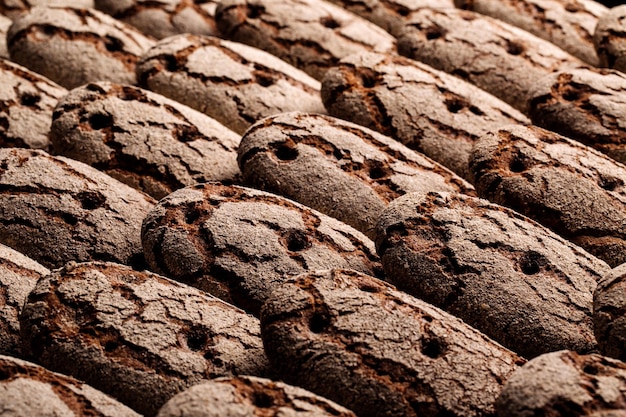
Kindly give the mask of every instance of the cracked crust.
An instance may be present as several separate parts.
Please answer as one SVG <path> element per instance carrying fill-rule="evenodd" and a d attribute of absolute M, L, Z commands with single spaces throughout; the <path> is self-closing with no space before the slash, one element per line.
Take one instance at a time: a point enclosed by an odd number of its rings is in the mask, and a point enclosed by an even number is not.
<path fill-rule="evenodd" d="M 240 136 L 207 116 L 157 94 L 136 87 L 100 82 L 90 84 L 73 90 L 60 101 L 54 112 L 50 136 L 55 153 L 86 163 L 119 180 L 158 199 L 164 197 L 177 189 L 200 182 L 217 181 L 231 182 L 238 181 L 240 174 L 236 159 Z"/>
<path fill-rule="evenodd" d="M 471 185 L 447 169 L 426 157 L 405 147 L 392 139 L 358 125 L 327 116 L 297 112 L 279 115 L 265 119 L 249 129 L 242 139 L 239 149 L 239 162 L 245 182 L 267 191 L 282 195 L 343 221 L 370 237 L 374 238 L 374 227 L 379 215 L 389 202 L 408 192 L 437 190 L 460 192 L 475 195 Z"/>
<path fill-rule="evenodd" d="M 438 69 L 452 74 L 472 83 L 506 102 L 521 111 L 527 113 L 528 109 L 526 94 L 535 84 L 537 80 L 555 71 L 582 65 L 581 61 L 551 43 L 504 22 L 473 12 L 455 9 L 422 9 L 413 14 L 403 35 L 398 40 L 398 50 L 400 54 L 421 61 Z"/>
<path fill-rule="evenodd" d="M 99 417 L 141 417 L 137 413 L 101 392 L 73 378 L 53 372 L 35 364 L 7 356 L 0 356 L 0 408 L 5 416 L 78 417 L 88 416 Z"/>
<path fill-rule="evenodd" d="M 22 15 L 27 12 L 32 8 L 37 6 L 50 7 L 70 7 L 87 9 L 94 8 L 94 0 L 0 0 L 0 14 L 8 17 L 12 20 L 16 20 Z"/>
<path fill-rule="evenodd" d="M 0 146 L 5 148 L 14 147 L 49 150 L 50 142 L 48 137 L 53 110 L 59 99 L 67 94 L 67 90 L 44 77 L 8 60 L 0 58 Z"/>
<path fill-rule="evenodd" d="M 373 275 L 381 275 L 380 265 L 372 242 L 364 235 L 341 222 L 283 197 L 247 188 L 210 183 L 188 187 L 177 191 L 160 201 L 145 219 L 142 229 L 142 240 L 146 259 L 152 270 L 199 288 L 236 305 L 256 315 L 271 290 L 291 276 L 318 269 L 336 268 L 349 268 Z"/>
<path fill-rule="evenodd" d="M 333 3 L 376 24 L 391 34 L 396 37 L 400 36 L 404 30 L 404 26 L 410 18 L 412 13 L 423 8 L 455 8 L 454 0 L 329 0 Z"/>
<path fill-rule="evenodd" d="M 626 26 L 623 21 L 626 17 L 626 5 L 611 8 L 599 19 L 593 35 L 593 39 L 600 62 L 600 66 L 614 68 L 622 72 L 626 72 Z"/>
<path fill-rule="evenodd" d="M 576 140 L 594 148 L 620 162 L 626 163 L 626 75 L 615 70 L 601 69 L 593 71 L 582 68 L 573 70 L 560 71 L 536 81 L 533 87 L 528 91 L 529 114 L 534 124 Z"/>
<path fill-rule="evenodd" d="M 289 383 L 296 384 L 344 405 L 360 416 L 487 416 L 494 415 L 494 404 L 504 382 L 524 360 L 454 317 L 381 281 L 354 271 L 332 270 L 301 275 L 276 289 L 262 310 L 261 321 L 263 339 L 266 352 L 276 370 Z"/>
<path fill-rule="evenodd" d="M 503 21 L 527 31 L 554 44 L 590 65 L 598 66 L 599 62 L 593 39 L 594 32 L 598 21 L 609 9 L 596 1 L 590 0 L 455 0 L 456 7 L 480 13 Z"/>
<path fill-rule="evenodd" d="M 264 51 L 241 44 L 212 37 L 204 37 L 193 35 L 180 35 L 163 40 L 145 54 L 138 65 L 137 72 L 140 84 L 156 92 L 185 104 L 214 118 L 239 134 L 243 134 L 248 127 L 260 119 L 274 114 L 297 110 L 316 113 L 326 113 L 320 98 L 320 83 L 303 72 Z"/>
<path fill-rule="evenodd" d="M 354 413 L 335 403 L 303 389 L 267 379 L 247 376 L 228 378 L 221 378 L 196 385 L 175 396 L 162 407 L 157 417 L 235 417 L 248 416 L 263 417 L 278 416 L 301 417 L 355 417 Z"/>
<path fill-rule="evenodd" d="M 626 263 L 617 267 L 605 275 L 599 282 L 594 294 L 594 331 L 601 353 L 607 356 L 613 357 L 623 361 L 626 360 L 626 299 L 623 297 L 626 292 Z"/>
<path fill-rule="evenodd" d="M 470 178 L 467 161 L 473 142 L 485 133 L 502 125 L 516 123 L 525 124 L 530 122 L 525 116 L 510 106 L 471 84 L 425 65 L 406 58 L 372 53 L 362 53 L 343 59 L 338 65 L 328 71 L 322 83 L 322 98 L 329 114 L 371 128 L 400 141 L 408 147 L 421 152 L 465 178 Z"/>
<path fill-rule="evenodd" d="M 626 167 L 606 156 L 584 145 L 538 127 L 509 126 L 487 134 L 475 144 L 470 163 L 479 195 L 496 203 L 507 206 L 533 219 L 613 266 L 626 262 Z"/>
<path fill-rule="evenodd" d="M 191 0 L 133 0 L 121 2 L 117 0 L 95 0 L 95 7 L 121 21 L 135 27 L 145 34 L 159 39 L 183 33 L 191 33 L 201 35 L 218 35 L 214 16 Z"/>
<path fill-rule="evenodd" d="M 141 221 L 154 205 L 154 200 L 85 164 L 63 157 L 53 157 L 42 151 L 19 149 L 0 149 L 0 242 L 19 251 L 50 268 L 57 268 L 70 261 L 108 260 L 142 267 L 143 259 L 140 238 Z"/>
<path fill-rule="evenodd" d="M 23 305 L 28 295 L 36 285 L 38 279 L 49 273 L 49 270 L 33 260 L 6 246 L 0 244 L 0 355 L 7 355 L 21 357 L 21 342 L 19 322 L 18 318 Z"/>
<path fill-rule="evenodd" d="M 567 351 L 558 351 L 543 355 L 532 360 L 515 372 L 507 382 L 496 404 L 498 415 L 504 417 L 555 416 L 569 416 L 620 417 L 624 415 L 621 411 L 626 407 L 626 364 L 597 354 L 583 355 Z"/>
<path fill-rule="evenodd" d="M 450 193 L 430 192 L 426 194 L 411 194 L 395 200 L 382 214 L 377 227 L 377 246 L 387 278 L 401 289 L 453 314 L 520 355 L 530 357 L 555 350 L 570 349 L 589 354 L 597 349 L 592 326 L 592 296 L 597 280 L 610 269 L 606 264 L 534 222 L 508 209 L 476 198 Z"/>
<path fill-rule="evenodd" d="M 227 38 L 262 49 L 294 65 L 318 80 L 322 79 L 327 69 L 333 66 L 341 59 L 353 53 L 369 51 L 395 54 L 396 43 L 395 38 L 378 26 L 335 5 L 321 0 L 225 0 L 217 7 L 216 20 L 221 33 Z"/>
<path fill-rule="evenodd" d="M 103 80 L 127 84 L 136 84 L 135 65 L 141 55 L 154 44 L 153 40 L 146 37 L 132 27 L 128 26 L 97 10 L 86 9 L 35 7 L 17 18 L 7 33 L 7 44 L 12 60 L 41 74 L 69 89 L 91 82 Z"/>
<path fill-rule="evenodd" d="M 269 368 L 262 345 L 258 320 L 208 294 L 148 272 L 139 272 L 128 267 L 111 263 L 92 262 L 80 264 L 72 263 L 40 280 L 26 302 L 20 319 L 25 350 L 39 362 L 51 369 L 74 376 L 105 392 L 146 416 L 154 416 L 160 407 L 175 394 L 205 379 L 242 374 L 265 376 Z"/>

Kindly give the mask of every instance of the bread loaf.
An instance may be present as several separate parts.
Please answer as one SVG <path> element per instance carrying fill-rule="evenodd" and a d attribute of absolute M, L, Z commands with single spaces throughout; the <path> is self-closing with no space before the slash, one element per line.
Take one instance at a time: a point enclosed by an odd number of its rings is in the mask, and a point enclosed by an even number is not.
<path fill-rule="evenodd" d="M 388 280 L 404 290 L 456 316 L 506 347 L 527 358 L 566 348 L 584 353 L 593 352 L 597 347 L 593 334 L 592 311 L 592 296 L 597 280 L 609 270 L 606 264 L 530 220 L 510 210 L 477 198 L 442 192 L 408 194 L 396 200 L 382 213 L 377 228 L 376 244 Z"/>
<path fill-rule="evenodd" d="M 84 162 L 129 185 L 159 199 L 180 188 L 200 182 L 215 181 L 233 182 L 239 180 L 239 171 L 236 160 L 236 152 L 240 136 L 209 117 L 194 110 L 157 94 L 132 86 L 100 82 L 88 84 L 73 90 L 61 100 L 55 110 L 50 135 L 55 153 Z"/>

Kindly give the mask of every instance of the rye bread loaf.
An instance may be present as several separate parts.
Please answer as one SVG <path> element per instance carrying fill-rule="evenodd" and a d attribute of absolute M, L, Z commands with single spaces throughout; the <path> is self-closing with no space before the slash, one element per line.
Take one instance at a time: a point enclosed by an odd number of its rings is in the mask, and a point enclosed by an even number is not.
<path fill-rule="evenodd" d="M 44 77 L 6 59 L 0 57 L 0 147 L 19 147 L 49 150 L 50 143 L 48 138 L 53 110 L 60 98 L 67 94 L 67 90 Z"/>
<path fill-rule="evenodd" d="M 49 273 L 49 270 L 33 260 L 6 246 L 0 244 L 0 355 L 21 356 L 21 342 L 19 322 L 18 317 L 26 298 L 35 286 L 39 278 Z"/>
<path fill-rule="evenodd" d="M 222 0 L 194 0 L 194 3 L 200 7 L 204 10 L 211 16 L 214 18 L 217 7 L 221 1 Z"/>
<path fill-rule="evenodd" d="M 477 198 L 443 192 L 430 192 L 425 194 L 410 194 L 393 201 L 378 220 L 376 242 L 387 279 L 401 289 L 454 315 L 520 355 L 530 358 L 550 351 L 569 349 L 583 353 L 594 352 L 597 348 L 593 333 L 592 310 L 592 295 L 597 282 L 609 269 L 606 264 L 529 219 L 510 210 Z"/>
<path fill-rule="evenodd" d="M 177 189 L 200 182 L 215 181 L 236 182 L 240 175 L 236 159 L 240 136 L 204 114 L 154 93 L 131 86 L 100 82 L 91 83 L 73 90 L 60 101 L 54 112 L 50 135 L 54 152 L 88 164 L 129 185 L 160 199 Z"/>
<path fill-rule="evenodd" d="M 123 22 L 135 27 L 145 34 L 160 39 L 182 33 L 192 33 L 202 35 L 217 35 L 218 33 L 214 17 L 205 10 L 191 0 L 132 0 L 123 2 L 116 0 L 95 0 L 95 7 L 99 10 L 106 13 Z"/>
<path fill-rule="evenodd" d="M 349 268 L 380 277 L 381 268 L 372 242 L 364 235 L 341 222 L 288 199 L 264 192 L 237 186 L 226 186 L 215 182 L 183 188 L 162 199 L 143 221 L 142 240 L 146 259 L 152 270 L 199 288 L 257 315 L 261 306 L 273 288 L 279 286 L 291 276 L 319 269 Z"/>
<path fill-rule="evenodd" d="M 329 0 L 333 3 L 378 25 L 394 36 L 398 37 L 402 34 L 405 24 L 410 17 L 411 13 L 422 8 L 455 8 L 454 0 L 368 0 L 364 1 L 342 0 Z"/>
<path fill-rule="evenodd" d="M 143 259 L 140 237 L 141 222 L 154 204 L 154 200 L 87 165 L 64 157 L 53 157 L 42 151 L 0 148 L 0 242 L 17 250 L 50 268 L 58 268 L 70 261 L 104 260 L 124 263 L 141 267 Z"/>
<path fill-rule="evenodd" d="M 445 168 L 426 157 L 405 147 L 393 139 L 355 124 L 323 115 L 299 113 L 288 113 L 267 118 L 250 128 L 243 137 L 239 149 L 239 163 L 245 182 L 263 190 L 282 195 L 343 221 L 373 239 L 375 224 L 380 214 L 389 202 L 406 193 L 435 190 L 475 194 L 471 185 Z"/>
<path fill-rule="evenodd" d="M 598 56 L 600 65 L 604 67 L 614 68 L 622 72 L 626 72 L 626 24 L 623 22 L 626 17 L 626 5 L 622 5 L 613 8 L 607 11 L 598 21 L 593 38 Z"/>
<path fill-rule="evenodd" d="M 0 409 L 4 417 L 32 416 L 45 417 L 81 417 L 85 416 L 102 417 L 141 417 L 137 413 L 97 390 L 82 382 L 67 376 L 52 372 L 38 365 L 8 356 L 0 356 Z"/>
<path fill-rule="evenodd" d="M 560 71 L 538 80 L 528 92 L 529 116 L 534 124 L 581 142 L 594 148 L 620 162 L 626 163 L 626 75 L 618 71 L 605 69 L 592 71 L 584 69 Z"/>
<path fill-rule="evenodd" d="M 161 409 L 157 417 L 227 417 L 260 416 L 319 417 L 355 417 L 354 413 L 332 402 L 303 389 L 267 379 L 248 376 L 221 378 L 198 384 L 178 394 L 168 401 Z"/>
<path fill-rule="evenodd" d="M 559 351 L 545 354 L 530 361 L 515 372 L 506 383 L 496 405 L 498 416 L 516 417 L 547 416 L 595 416 L 614 417 L 623 416 L 623 411 L 626 407 L 626 365 L 622 362 L 601 356 L 597 354 L 583 355 L 568 351 Z"/>
<path fill-rule="evenodd" d="M 138 78 L 142 86 L 185 104 L 214 118 L 226 126 L 241 134 L 251 125 L 261 118 L 279 113 L 296 110 L 321 113 L 325 112 L 319 93 L 320 83 L 303 72 L 264 51 L 234 42 L 194 35 L 181 35 L 162 40 L 143 56 L 137 67 Z"/>
<path fill-rule="evenodd" d="M 412 14 L 403 34 L 398 40 L 398 50 L 401 54 L 457 76 L 478 86 L 523 112 L 528 110 L 526 98 L 527 91 L 532 88 L 537 80 L 557 70 L 582 65 L 581 61 L 551 43 L 504 22 L 470 11 L 454 9 L 422 9 Z"/>
<path fill-rule="evenodd" d="M 421 152 L 467 179 L 469 175 L 467 161 L 473 142 L 486 132 L 503 124 L 528 123 L 528 119 L 519 112 L 503 102 L 471 84 L 425 65 L 406 58 L 372 53 L 365 53 L 351 56 L 342 60 L 338 65 L 327 72 L 322 84 L 322 98 L 329 114 L 373 129 L 398 140 L 410 148 Z"/>
<path fill-rule="evenodd" d="M 594 43 L 593 37 L 597 22 L 610 9 L 593 0 L 453 0 L 457 7 L 477 12 L 503 21 L 527 31 L 554 44 L 590 65 L 598 66 L 599 62 Z"/>
<path fill-rule="evenodd" d="M 487 134 L 475 144 L 470 162 L 477 190 L 480 196 L 498 204 L 504 205 L 539 222 L 556 233 L 581 247 L 614 267 L 626 261 L 626 166 L 588 147 L 559 135 L 535 126 L 508 126 Z"/>
<path fill-rule="evenodd" d="M 52 7 L 65 7 L 88 8 L 94 8 L 94 0 L 0 0 L 0 13 L 8 17 L 13 20 L 15 20 L 21 15 L 28 11 L 32 8 L 37 6 Z"/>
<path fill-rule="evenodd" d="M 376 25 L 340 7 L 322 0 L 223 0 L 216 10 L 216 20 L 220 31 L 227 38 L 262 49 L 290 63 L 320 81 L 328 68 L 334 65 L 341 59 L 353 53 L 369 51 L 385 53 L 394 53 L 396 45 L 395 38 Z"/>
<path fill-rule="evenodd" d="M 7 34 L 7 44 L 12 60 L 51 79 L 66 88 L 73 88 L 89 82 L 104 80 L 127 84 L 136 83 L 135 64 L 139 58 L 154 42 L 135 29 L 122 23 L 99 11 L 89 9 L 35 7 L 16 19 Z"/>
<path fill-rule="evenodd" d="M 6 35 L 13 21 L 4 15 L 0 15 L 0 58 L 4 58 L 8 59 L 10 55 L 9 54 L 6 41 Z"/>
<path fill-rule="evenodd" d="M 263 342 L 270 361 L 278 373 L 289 383 L 296 384 L 348 407 L 361 417 L 378 416 L 490 416 L 494 414 L 494 404 L 504 382 L 523 360 L 458 319 L 381 281 L 354 271 L 332 270 L 301 275 L 276 290 L 263 308 L 261 321 Z"/>
<path fill-rule="evenodd" d="M 594 294 L 594 307 L 593 314 L 595 335 L 601 354 L 622 360 L 626 360 L 626 300 L 624 296 L 626 292 L 626 264 L 622 264 L 605 275 L 599 282 Z"/>
<path fill-rule="evenodd" d="M 70 263 L 39 281 L 23 308 L 20 321 L 25 352 L 50 369 L 76 377 L 103 391 L 146 416 L 153 416 L 166 401 L 180 391 L 205 379 L 242 374 L 264 376 L 268 373 L 268 363 L 263 350 L 258 320 L 208 294 L 149 272 L 139 272 L 125 266 L 111 263 L 90 262 L 80 264 Z"/>

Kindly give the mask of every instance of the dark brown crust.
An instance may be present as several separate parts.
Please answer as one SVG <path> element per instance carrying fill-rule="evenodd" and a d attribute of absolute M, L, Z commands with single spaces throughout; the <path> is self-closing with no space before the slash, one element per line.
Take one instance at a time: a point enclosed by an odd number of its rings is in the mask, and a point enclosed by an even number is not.
<path fill-rule="evenodd" d="M 109 394 L 143 414 L 155 415 L 161 405 L 178 392 L 204 379 L 241 374 L 264 376 L 267 372 L 267 364 L 261 343 L 258 321 L 240 310 L 202 292 L 150 273 L 135 271 L 128 267 L 109 263 L 70 264 L 40 281 L 25 305 L 20 319 L 25 348 L 28 354 L 49 368 L 74 376 Z"/>
<path fill-rule="evenodd" d="M 137 413 L 76 379 L 50 371 L 38 365 L 6 356 L 0 356 L 0 388 L 6 396 L 0 396 L 0 409 L 9 410 L 16 415 L 59 415 L 58 404 L 64 404 L 68 413 L 63 413 L 62 417 L 100 416 L 117 417 L 140 417 Z M 50 393 L 54 394 L 54 403 L 43 403 L 38 410 L 36 404 L 43 399 L 52 400 Z M 13 401 L 16 397 L 28 404 L 17 404 Z M 34 395 L 38 398 L 27 398 Z M 15 384 L 21 384 L 20 388 Z"/>
<path fill-rule="evenodd" d="M 414 13 L 403 35 L 398 40 L 398 51 L 403 55 L 418 60 L 471 82 L 523 112 L 528 112 L 526 95 L 538 79 L 558 70 L 579 66 L 583 63 L 551 43 L 498 20 L 469 11 L 454 9 L 445 9 L 435 10 L 423 9 Z"/>
<path fill-rule="evenodd" d="M 606 264 L 534 222 L 508 209 L 476 198 L 446 193 L 431 192 L 427 194 L 413 194 L 396 199 L 382 214 L 377 227 L 377 247 L 388 279 L 402 289 L 455 315 L 522 356 L 529 357 L 556 350 L 569 349 L 587 353 L 597 350 L 592 328 L 592 294 L 598 279 L 610 269 Z"/>
<path fill-rule="evenodd" d="M 528 94 L 529 114 L 534 124 L 556 132 L 592 147 L 622 163 L 626 163 L 626 127 L 624 127 L 624 115 L 626 111 L 626 76 L 620 72 L 612 70 L 592 70 L 581 68 L 582 69 L 561 71 L 538 80 Z"/>
<path fill-rule="evenodd" d="M 394 36 L 401 36 L 404 29 L 404 25 L 409 21 L 412 13 L 422 8 L 455 8 L 454 0 L 413 0 L 409 1 L 399 0 L 330 0 L 331 2 L 376 24 Z"/>
<path fill-rule="evenodd" d="M 321 79 L 327 69 L 334 65 L 342 58 L 353 53 L 371 51 L 386 53 L 395 53 L 395 40 L 392 36 L 373 24 L 337 6 L 323 1 L 311 0 L 225 0 L 217 7 L 216 18 L 219 30 L 227 38 L 257 47 L 273 54 L 301 69 L 316 79 Z"/>
<path fill-rule="evenodd" d="M 90 9 L 55 8 L 35 7 L 17 19 L 7 33 L 7 44 L 12 60 L 48 77 L 66 88 L 74 88 L 86 83 L 104 80 L 130 84 L 135 84 L 135 67 L 140 55 L 152 45 L 153 41 L 132 28 L 117 21 L 106 14 Z M 59 49 L 64 52 L 58 54 Z"/>
<path fill-rule="evenodd" d="M 95 0 L 95 7 L 117 19 L 135 27 L 145 34 L 160 39 L 182 33 L 192 33 L 200 35 L 218 36 L 218 32 L 214 18 L 210 13 L 190 0 L 178 0 L 177 2 L 156 0 L 135 0 L 122 5 L 116 0 Z"/>
<path fill-rule="evenodd" d="M 268 118 L 247 130 L 240 145 L 238 160 L 246 182 L 263 190 L 282 195 L 343 221 L 372 238 L 376 221 L 380 213 L 389 202 L 409 192 L 424 190 L 455 191 L 475 195 L 471 185 L 442 166 L 418 153 L 406 148 L 392 139 L 355 124 L 323 115 L 300 113 L 290 113 Z"/>
<path fill-rule="evenodd" d="M 264 307 L 261 320 L 263 340 L 268 357 L 279 373 L 287 382 L 299 385 L 350 408 L 359 416 L 489 416 L 494 415 L 493 404 L 504 382 L 523 360 L 457 319 L 422 301 L 409 296 L 378 280 L 353 271 L 332 270 L 299 276 L 276 290 Z"/>
<path fill-rule="evenodd" d="M 523 124 L 528 123 L 526 117 L 510 106 L 470 84 L 427 66 L 405 58 L 373 53 L 365 53 L 346 58 L 327 72 L 322 84 L 322 99 L 330 114 L 376 130 L 400 141 L 408 147 L 421 152 L 468 180 L 469 174 L 467 161 L 473 142 L 486 132 L 504 124 L 518 123 Z"/>
<path fill-rule="evenodd" d="M 626 261 L 626 167 L 584 145 L 537 127 L 516 127 L 504 128 L 486 135 L 475 144 L 470 163 L 479 195 L 496 203 L 505 205 L 537 221 L 560 235 L 585 249 L 614 267 Z"/>
<path fill-rule="evenodd" d="M 622 361 L 626 360 L 626 305 L 624 295 L 626 288 L 626 265 L 622 265 L 617 267 L 603 277 L 599 282 L 594 294 L 594 331 L 601 353 L 608 356 L 618 359 Z"/>
<path fill-rule="evenodd" d="M 70 261 L 108 260 L 142 267 L 143 261 L 140 239 L 141 222 L 155 202 L 151 198 L 82 163 L 61 157 L 52 157 L 42 151 L 19 149 L 0 149 L 0 242 L 21 252 L 50 268 L 60 267 Z"/>
<path fill-rule="evenodd" d="M 554 44 L 592 66 L 598 66 L 599 62 L 593 40 L 593 35 L 598 21 L 609 9 L 594 0 L 571 0 L 567 1 L 557 0 L 455 0 L 456 6 L 463 9 L 470 10 L 501 20 L 531 33 Z"/>
<path fill-rule="evenodd" d="M 205 417 L 232 417 L 246 415 L 253 417 L 273 417 L 287 414 L 294 417 L 355 417 L 354 413 L 332 402 L 303 389 L 267 379 L 245 376 L 227 378 L 220 378 L 196 385 L 172 398 L 160 411 L 158 417 L 174 417 L 186 415 L 201 415 Z"/>
<path fill-rule="evenodd" d="M 498 415 L 514 417 L 531 416 L 570 416 L 619 417 L 623 416 L 622 412 L 626 407 L 626 365 L 622 362 L 595 354 L 579 355 L 574 352 L 560 351 L 543 355 L 531 361 L 515 372 L 506 384 L 496 404 Z"/>
<path fill-rule="evenodd" d="M 158 199 L 184 186 L 210 181 L 235 182 L 239 180 L 239 171 L 236 160 L 236 152 L 240 137 L 214 120 L 185 106 L 140 88 L 100 82 L 90 84 L 73 90 L 60 101 L 54 112 L 50 136 L 55 152 L 88 164 L 131 186 L 147 193 Z"/>
<path fill-rule="evenodd" d="M 623 22 L 626 12 L 626 7 L 623 5 L 608 10 L 599 20 L 595 28 L 593 39 L 597 52 L 601 66 L 606 67 L 614 68 L 623 72 L 626 71 L 626 29 Z"/>
<path fill-rule="evenodd" d="M 49 150 L 49 144 L 48 136 L 53 109 L 59 99 L 67 94 L 67 90 L 44 77 L 10 61 L 0 58 L 0 81 L 3 87 L 0 96 L 0 147 L 16 147 Z"/>
<path fill-rule="evenodd" d="M 380 264 L 371 241 L 352 228 L 334 219 L 285 198 L 241 187 L 209 183 L 189 187 L 179 190 L 162 200 L 145 219 L 142 230 L 142 239 L 147 262 L 153 270 L 211 293 L 256 315 L 269 292 L 290 276 L 317 269 L 326 269 L 334 267 L 350 268 L 374 275 L 381 275 Z"/>
<path fill-rule="evenodd" d="M 187 105 L 208 115 L 241 134 L 252 124 L 261 118 L 279 113 L 297 110 L 318 113 L 326 113 L 319 95 L 319 83 L 301 71 L 265 52 L 248 46 L 215 38 L 192 35 L 181 35 L 161 41 L 141 58 L 137 71 L 140 84 L 150 89 Z"/>

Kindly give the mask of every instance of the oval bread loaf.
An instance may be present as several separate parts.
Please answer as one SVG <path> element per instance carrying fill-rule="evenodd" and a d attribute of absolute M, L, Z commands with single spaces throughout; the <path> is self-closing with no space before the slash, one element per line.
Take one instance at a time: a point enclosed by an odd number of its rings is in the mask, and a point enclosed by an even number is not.
<path fill-rule="evenodd" d="M 42 151 L 0 148 L 0 242 L 17 250 L 50 268 L 58 268 L 71 261 L 107 260 L 143 267 L 143 257 L 140 240 L 140 231 L 142 220 L 154 204 L 154 200 L 85 164 L 63 157 L 53 157 Z"/>
<path fill-rule="evenodd" d="M 8 17 L 13 20 L 15 20 L 35 6 L 53 7 L 61 7 L 90 8 L 94 8 L 94 0 L 0 0 L 0 13 Z"/>
<path fill-rule="evenodd" d="M 594 309 L 593 313 L 594 325 L 594 331 L 601 353 L 604 355 L 616 358 L 622 361 L 626 360 L 626 300 L 624 296 L 626 289 L 626 264 L 622 264 L 606 274 L 599 282 L 594 294 Z"/>
<path fill-rule="evenodd" d="M 460 8 L 480 13 L 503 21 L 527 31 L 554 44 L 592 66 L 598 66 L 599 62 L 593 38 L 598 19 L 605 15 L 609 9 L 598 2 L 591 0 L 576 0 L 572 1 L 554 0 L 455 0 L 454 3 Z"/>
<path fill-rule="evenodd" d="M 399 37 L 404 30 L 404 26 L 410 17 L 411 13 L 422 8 L 455 8 L 454 0 L 370 0 L 359 2 L 348 0 L 329 0 L 333 3 L 376 24 L 394 36 Z"/>
<path fill-rule="evenodd" d="M 35 261 L 4 245 L 0 244 L 0 355 L 21 356 L 21 342 L 19 322 L 18 318 L 24 303 L 28 295 L 34 288 L 39 278 L 51 272 Z"/>
<path fill-rule="evenodd" d="M 376 25 L 333 4 L 322 0 L 223 0 L 216 10 L 216 20 L 221 33 L 227 38 L 262 49 L 290 63 L 320 81 L 328 68 L 334 65 L 341 59 L 353 53 L 369 51 L 384 53 L 394 53 L 396 45 L 395 38 Z"/>
<path fill-rule="evenodd" d="M 469 11 L 454 9 L 422 9 L 412 14 L 403 34 L 398 40 L 398 50 L 400 54 L 421 61 L 438 69 L 452 74 L 472 83 L 497 97 L 523 112 L 528 112 L 526 96 L 528 90 L 532 88 L 536 80 L 558 70 L 582 65 L 581 61 L 551 43 L 506 23 Z"/>
<path fill-rule="evenodd" d="M 267 379 L 248 376 L 220 378 L 196 385 L 178 394 L 168 401 L 161 409 L 157 417 L 234 417 L 264 415 L 273 416 L 306 417 L 355 417 L 354 413 L 332 402 L 303 389 Z"/>
<path fill-rule="evenodd" d="M 53 110 L 59 99 L 67 94 L 67 90 L 42 76 L 8 60 L 0 58 L 0 147 L 18 147 L 40 149 L 48 151 L 50 147 L 49 134 Z"/>
<path fill-rule="evenodd" d="M 153 270 L 201 289 L 243 308 L 256 316 L 272 288 L 280 285 L 290 276 L 318 269 L 349 268 L 373 275 L 380 275 L 380 265 L 372 242 L 364 235 L 341 222 L 309 208 L 282 197 L 256 190 L 213 183 L 207 183 L 181 189 L 162 199 L 143 221 L 142 238 L 146 259 Z"/>
<path fill-rule="evenodd" d="M 242 374 L 266 376 L 268 363 L 261 345 L 259 321 L 240 310 L 196 289 L 147 272 L 139 272 L 128 267 L 111 263 L 71 263 L 40 280 L 25 304 L 20 319 L 25 350 L 47 368 L 74 376 L 105 392 L 139 412 L 153 417 L 165 402 L 178 392 L 205 379 Z"/>
<path fill-rule="evenodd" d="M 250 128 L 243 137 L 239 149 L 239 162 L 245 181 L 264 190 L 285 196 L 345 222 L 370 237 L 374 238 L 374 227 L 380 213 L 390 201 L 408 192 L 437 190 L 460 192 L 475 195 L 473 186 L 435 162 L 389 138 L 363 127 L 324 115 L 297 113 L 288 113 L 267 118 Z"/>
<path fill-rule="evenodd" d="M 214 118 L 224 125 L 241 134 L 252 124 L 263 117 L 294 110 L 321 113 L 325 112 L 319 93 L 320 83 L 301 71 L 264 51 L 241 44 L 212 37 L 204 37 L 193 35 L 182 35 L 162 40 L 145 54 L 136 68 L 142 86 L 185 104 Z"/>
<path fill-rule="evenodd" d="M 557 72 L 535 82 L 533 88 L 528 91 L 529 115 L 534 124 L 561 134 L 592 147 L 620 162 L 626 163 L 626 75 L 616 70 L 600 70 L 592 71 L 584 68 Z"/>
<path fill-rule="evenodd" d="M 276 290 L 263 308 L 261 322 L 264 345 L 272 365 L 288 383 L 296 384 L 348 407 L 361 417 L 380 416 L 489 416 L 494 414 L 494 403 L 505 381 L 523 360 L 458 319 L 424 302 L 399 291 L 381 281 L 354 271 L 333 270 L 301 275 Z"/>
<path fill-rule="evenodd" d="M 7 44 L 12 60 L 51 79 L 66 88 L 74 88 L 86 83 L 104 80 L 127 84 L 136 84 L 135 65 L 139 58 L 155 42 L 135 29 L 122 23 L 99 11 L 88 9 L 34 7 L 16 20 L 7 33 Z"/>
<path fill-rule="evenodd" d="M 614 68 L 622 72 L 626 71 L 626 26 L 623 19 L 626 18 L 626 5 L 614 7 L 601 16 L 595 28 L 595 32 L 593 38 L 601 66 L 606 67 Z"/>
<path fill-rule="evenodd" d="M 75 417 L 91 416 L 96 417 L 141 417 L 140 415 L 101 392 L 80 381 L 67 376 L 52 372 L 38 365 L 8 356 L 0 356 L 0 409 L 4 416 Z"/>
<path fill-rule="evenodd" d="M 508 126 L 488 134 L 476 142 L 470 161 L 475 183 L 480 196 L 501 205 L 505 205 L 533 219 L 613 266 L 626 262 L 626 166 L 588 147 L 552 132 L 533 126 Z"/>
<path fill-rule="evenodd" d="M 467 179 L 469 175 L 467 161 L 473 142 L 486 132 L 503 124 L 528 123 L 528 119 L 519 112 L 491 95 L 470 84 L 428 66 L 406 58 L 372 53 L 353 55 L 342 60 L 338 65 L 327 72 L 322 84 L 322 98 L 329 114 L 373 129 L 398 140 L 410 148 L 421 152 Z"/>
<path fill-rule="evenodd" d="M 180 188 L 200 182 L 215 181 L 233 182 L 238 180 L 240 175 L 236 159 L 240 136 L 209 117 L 194 110 L 157 94 L 131 86 L 99 82 L 88 84 L 73 90 L 61 100 L 55 110 L 50 135 L 55 153 L 84 162 L 129 185 L 159 199 Z"/>
<path fill-rule="evenodd" d="M 582 355 L 567 351 L 557 351 L 537 357 L 520 368 L 508 380 L 496 404 L 498 416 L 522 417 L 533 416 L 590 416 L 619 417 L 626 406 L 626 364 L 597 354 Z"/>
<path fill-rule="evenodd" d="M 510 210 L 477 198 L 442 192 L 430 192 L 425 194 L 409 194 L 394 201 L 382 214 L 378 223 L 376 243 L 388 280 L 403 290 L 455 315 L 503 345 L 525 357 L 533 357 L 543 353 L 566 348 L 584 353 L 592 352 L 598 349 L 593 334 L 592 311 L 592 295 L 597 282 L 609 269 L 606 264 L 534 222 Z"/>
<path fill-rule="evenodd" d="M 122 2 L 114 0 L 95 0 L 95 7 L 99 10 L 104 12 L 125 23 L 135 27 L 145 34 L 160 39 L 182 33 L 192 33 L 202 35 L 218 35 L 214 16 L 191 0 L 133 0 Z"/>

